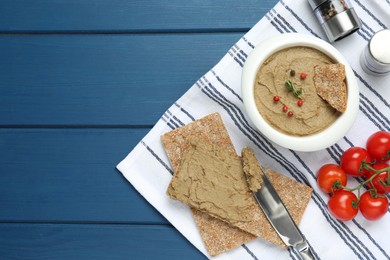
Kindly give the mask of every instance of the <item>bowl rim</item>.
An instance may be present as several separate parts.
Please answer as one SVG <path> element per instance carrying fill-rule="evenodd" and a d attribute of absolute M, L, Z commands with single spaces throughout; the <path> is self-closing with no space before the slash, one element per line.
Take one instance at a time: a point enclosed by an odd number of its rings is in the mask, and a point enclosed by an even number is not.
<path fill-rule="evenodd" d="M 294 150 L 307 152 L 320 150 L 328 147 L 334 144 L 344 136 L 354 124 L 359 107 L 359 91 L 356 78 L 348 62 L 338 50 L 327 42 L 313 36 L 297 33 L 287 33 L 271 37 L 258 44 L 248 56 L 243 67 L 241 82 L 243 102 L 247 114 L 252 122 L 264 136 L 275 143 L 286 148 Z M 257 109 L 254 99 L 254 84 L 257 72 L 264 60 L 277 51 L 287 48 L 296 46 L 302 46 L 314 48 L 324 53 L 336 61 L 345 65 L 346 74 L 347 96 L 347 109 L 327 128 L 319 132 L 305 136 L 291 136 L 276 129 L 266 122 Z"/>

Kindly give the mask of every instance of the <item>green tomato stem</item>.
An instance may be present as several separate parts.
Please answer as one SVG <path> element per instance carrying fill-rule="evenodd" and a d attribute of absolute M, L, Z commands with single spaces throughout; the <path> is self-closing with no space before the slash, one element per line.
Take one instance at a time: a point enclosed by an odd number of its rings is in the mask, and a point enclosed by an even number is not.
<path fill-rule="evenodd" d="M 371 187 L 370 192 L 373 197 L 376 197 L 377 195 L 377 191 L 375 187 L 372 182 L 375 177 L 381 173 L 387 171 L 388 176 L 386 182 L 390 183 L 390 166 L 382 169 L 377 170 L 367 163 L 365 162 L 363 162 L 361 168 L 364 168 L 371 171 L 375 172 L 371 177 L 364 181 L 360 183 L 356 187 L 352 188 L 347 187 L 342 185 L 337 185 L 338 187 L 352 192 L 356 190 L 358 191 L 357 202 L 357 204 L 360 200 L 361 190 L 362 186 L 368 183 L 371 183 Z"/>
<path fill-rule="evenodd" d="M 386 155 L 382 158 L 380 158 L 384 161 L 385 161 L 390 158 L 390 150 L 388 150 Z"/>

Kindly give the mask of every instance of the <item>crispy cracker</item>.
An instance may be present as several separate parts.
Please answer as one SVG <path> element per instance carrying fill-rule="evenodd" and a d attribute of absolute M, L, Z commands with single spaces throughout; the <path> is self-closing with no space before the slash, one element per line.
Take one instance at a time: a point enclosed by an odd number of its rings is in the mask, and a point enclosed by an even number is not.
<path fill-rule="evenodd" d="M 339 63 L 337 64 L 329 64 L 319 65 L 314 68 L 314 75 L 313 79 L 317 94 L 323 99 L 328 102 L 331 106 L 340 112 L 345 112 L 347 103 L 347 88 L 345 82 L 345 76 L 346 78 L 345 70 L 345 66 Z"/>
<path fill-rule="evenodd" d="M 235 154 L 234 147 L 227 132 L 220 116 L 217 112 L 204 117 L 183 127 L 174 130 L 161 136 L 162 142 L 173 169 L 176 170 L 180 163 L 183 153 L 189 146 L 191 136 L 196 136 L 204 140 L 208 140 L 222 147 Z M 250 241 L 255 239 L 256 237 L 250 234 L 198 210 L 191 208 L 192 213 L 200 231 L 201 236 L 210 255 L 214 256 L 235 248 Z"/>
<path fill-rule="evenodd" d="M 200 231 L 201 236 L 210 255 L 215 256 L 240 246 L 252 240 L 256 239 L 256 236 L 250 234 L 236 227 L 232 226 L 225 222 L 211 216 L 198 210 L 191 208 L 192 213 L 196 223 Z"/>
<path fill-rule="evenodd" d="M 245 231 L 279 246 L 286 247 L 275 231 L 258 205 L 248 187 L 243 169 L 243 163 L 239 157 L 218 146 L 208 142 L 197 140 L 195 138 L 190 140 L 191 145 L 183 155 L 183 159 L 172 180 L 168 194 L 171 198 L 177 199 L 184 203 L 207 213 Z M 306 186 L 294 181 L 276 176 L 276 186 L 288 187 L 288 199 L 292 192 L 296 193 L 296 189 L 303 190 Z M 254 171 L 254 175 L 261 177 L 261 173 L 260 166 L 255 158 L 252 149 L 252 153 L 243 153 L 243 156 L 248 157 L 252 154 L 253 160 L 243 159 L 250 163 L 249 167 L 245 167 Z M 309 196 L 300 198 L 300 203 L 287 199 L 285 203 L 298 206 L 298 211 L 294 210 L 294 213 L 299 211 L 302 207 L 305 208 L 309 199 L 312 189 L 308 188 Z M 235 195 L 235 203 L 228 199 L 232 191 Z M 210 186 L 215 185 L 213 189 L 206 189 L 198 183 L 200 183 Z M 291 186 L 286 186 L 278 181 L 284 181 Z M 219 200 L 221 195 L 227 198 L 223 201 Z M 202 164 L 203 161 L 209 161 L 209 164 Z M 197 162 L 195 158 L 202 160 Z M 299 195 L 305 194 L 300 191 Z M 206 201 L 208 206 L 204 207 Z M 307 203 L 300 205 L 301 202 Z M 275 172 L 270 173 L 272 176 Z M 294 220 L 299 222 L 299 219 Z"/>
<path fill-rule="evenodd" d="M 236 154 L 233 154 L 222 148 L 207 141 L 195 140 L 193 136 L 190 141 L 190 147 L 184 152 L 182 162 L 176 170 L 169 187 L 167 193 L 171 198 L 176 199 L 192 207 L 202 211 L 229 224 L 263 239 L 280 246 L 284 247 L 283 243 L 268 221 L 261 209 L 256 202 L 246 183 L 241 160 Z M 223 175 L 227 168 L 226 162 L 231 162 L 234 176 L 226 176 L 221 186 L 226 186 L 227 189 L 235 187 L 244 187 L 245 190 L 239 190 L 241 203 L 237 203 L 236 208 L 228 203 L 219 204 L 217 207 L 205 208 L 203 204 L 196 195 L 200 190 L 212 206 L 219 202 L 214 198 L 219 195 L 215 191 L 220 190 L 217 185 L 217 190 L 212 189 L 204 189 L 198 184 L 201 182 L 211 182 L 214 180 L 206 178 L 212 173 Z M 192 165 L 194 156 L 198 156 L 203 159 L 208 158 L 213 162 L 206 169 L 201 165 Z M 241 210 L 242 215 L 236 213 Z M 245 207 L 240 207 L 241 204 L 245 204 Z M 229 200 L 228 195 L 225 200 Z"/>
<path fill-rule="evenodd" d="M 252 240 L 256 237 L 248 232 L 250 232 L 270 242 L 281 246 L 285 246 L 267 220 L 261 210 L 254 210 L 253 216 L 258 221 L 244 222 L 234 222 L 234 227 L 201 211 L 192 208 L 194 218 L 198 226 L 203 240 L 210 255 L 216 255 L 234 248 Z M 219 114 L 215 113 L 198 120 L 183 127 L 172 131 L 160 137 L 173 167 L 175 171 L 179 165 L 184 152 L 190 147 L 190 141 L 193 136 L 197 136 L 198 138 L 212 143 L 229 151 L 232 155 L 236 155 L 233 145 L 221 119 Z M 308 187 L 273 171 L 268 170 L 269 177 L 284 202 L 289 205 L 288 209 L 291 210 L 294 219 L 298 224 L 310 198 L 312 190 Z M 171 183 L 167 192 L 169 194 L 171 187 Z M 249 231 L 244 233 L 243 229 Z M 259 209 L 259 206 L 253 208 Z"/>

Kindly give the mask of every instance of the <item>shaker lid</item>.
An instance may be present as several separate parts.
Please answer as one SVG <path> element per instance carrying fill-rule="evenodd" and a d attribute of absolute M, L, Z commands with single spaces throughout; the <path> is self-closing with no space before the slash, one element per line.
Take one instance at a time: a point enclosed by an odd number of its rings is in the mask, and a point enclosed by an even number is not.
<path fill-rule="evenodd" d="M 317 8 L 318 6 L 327 1 L 329 0 L 308 0 L 309 3 L 313 10 Z"/>
<path fill-rule="evenodd" d="M 369 46 L 370 52 L 374 59 L 376 59 L 378 62 L 386 64 L 390 64 L 390 50 L 389 45 L 390 47 L 390 29 L 385 29 L 378 32 L 374 35 L 370 41 Z"/>

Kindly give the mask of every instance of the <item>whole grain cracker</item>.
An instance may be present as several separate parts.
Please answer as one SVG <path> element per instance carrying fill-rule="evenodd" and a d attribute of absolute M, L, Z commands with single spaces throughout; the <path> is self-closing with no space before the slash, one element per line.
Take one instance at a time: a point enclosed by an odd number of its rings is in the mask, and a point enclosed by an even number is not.
<path fill-rule="evenodd" d="M 221 118 L 218 113 L 213 113 L 186 125 L 186 126 L 173 130 L 161 136 L 161 140 L 170 161 L 171 165 L 174 170 L 179 166 L 183 153 L 190 145 L 190 138 L 197 135 L 199 139 L 208 140 L 224 148 L 234 154 L 236 153 L 233 145 Z M 208 214 L 195 209 L 191 208 L 192 214 L 199 229 L 207 250 L 210 255 L 214 256 L 235 248 L 256 238 L 256 236 L 232 226 L 227 223 L 208 215 Z"/>
<path fill-rule="evenodd" d="M 261 211 L 255 214 L 255 219 L 266 220 L 262 224 L 234 223 L 235 227 L 196 209 L 191 209 L 195 220 L 199 228 L 203 240 L 210 255 L 216 255 L 227 251 L 252 240 L 256 237 L 251 234 L 240 229 L 247 230 L 272 243 L 285 247 L 283 243 L 277 235 Z M 172 165 L 175 170 L 180 163 L 181 158 L 186 149 L 190 146 L 190 140 L 192 136 L 198 136 L 198 138 L 211 142 L 225 148 L 233 154 L 235 154 L 235 150 L 225 127 L 219 114 L 215 113 L 172 131 L 161 136 L 162 142 Z M 290 205 L 289 208 L 294 215 L 294 219 L 298 224 L 310 199 L 312 189 L 273 171 L 268 170 L 269 177 L 284 202 Z M 168 187 L 168 194 L 170 188 Z"/>
<path fill-rule="evenodd" d="M 211 216 L 201 211 L 191 208 L 192 213 L 196 223 L 200 231 L 200 233 L 208 252 L 211 256 L 215 256 L 238 247 L 252 240 L 256 239 L 256 236 L 250 234 L 236 227 L 232 226 L 225 222 Z"/>
<path fill-rule="evenodd" d="M 345 69 L 345 65 L 338 63 L 336 64 L 329 64 L 319 65 L 314 68 L 314 75 L 313 79 L 317 94 L 339 112 L 345 112 L 347 104 L 347 88 L 345 82 L 345 76 L 346 78 Z"/>
<path fill-rule="evenodd" d="M 177 199 L 190 206 L 196 208 L 245 231 L 279 246 L 285 247 L 285 245 L 273 228 L 250 192 L 246 182 L 241 160 L 237 155 L 232 154 L 220 147 L 211 143 L 194 139 L 194 136 L 190 141 L 192 146 L 184 153 L 183 160 L 171 181 L 171 189 L 168 189 L 168 195 L 172 198 Z M 215 179 L 208 174 L 212 172 L 216 174 L 220 173 L 224 181 L 223 185 L 228 185 L 232 187 L 244 187 L 245 190 L 240 190 L 240 196 L 236 196 L 236 199 L 242 199 L 240 205 L 248 205 L 243 208 L 231 208 L 230 204 L 219 204 L 217 208 L 204 208 L 203 203 L 199 203 L 199 198 L 193 194 L 198 190 L 206 194 L 205 197 L 209 198 L 212 205 L 218 203 L 212 199 L 220 196 L 212 189 L 205 190 L 198 186 L 200 182 L 209 182 Z M 282 187 L 282 191 L 287 187 L 289 188 L 284 203 L 286 203 L 290 209 L 294 220 L 298 223 L 300 219 L 298 219 L 295 213 L 305 209 L 311 194 L 311 188 L 301 184 L 302 188 L 298 185 L 299 183 L 286 177 L 273 176 L 276 181 L 275 186 Z M 243 153 L 244 157 L 250 157 L 243 160 L 251 163 L 249 168 L 254 170 L 254 175 L 261 176 L 260 166 L 253 153 L 253 149 L 251 153 Z M 199 156 L 204 158 L 208 158 L 213 162 L 206 169 L 201 165 L 192 165 L 193 156 Z M 233 176 L 225 176 L 224 173 L 227 169 L 226 162 L 232 162 Z M 299 189 L 299 202 L 296 202 L 292 195 Z M 238 211 L 243 215 L 239 218 L 232 217 Z M 309 191 L 308 196 L 303 192 L 305 190 Z M 290 204 L 298 206 L 299 207 L 290 207 Z M 186 187 L 184 190 L 176 189 Z M 187 195 L 188 189 L 192 191 Z M 228 212 L 231 212 L 233 215 L 229 216 Z M 271 175 L 276 174 L 273 171 Z M 212 177 L 210 180 L 207 176 Z M 294 199 L 290 201 L 290 197 Z"/>

